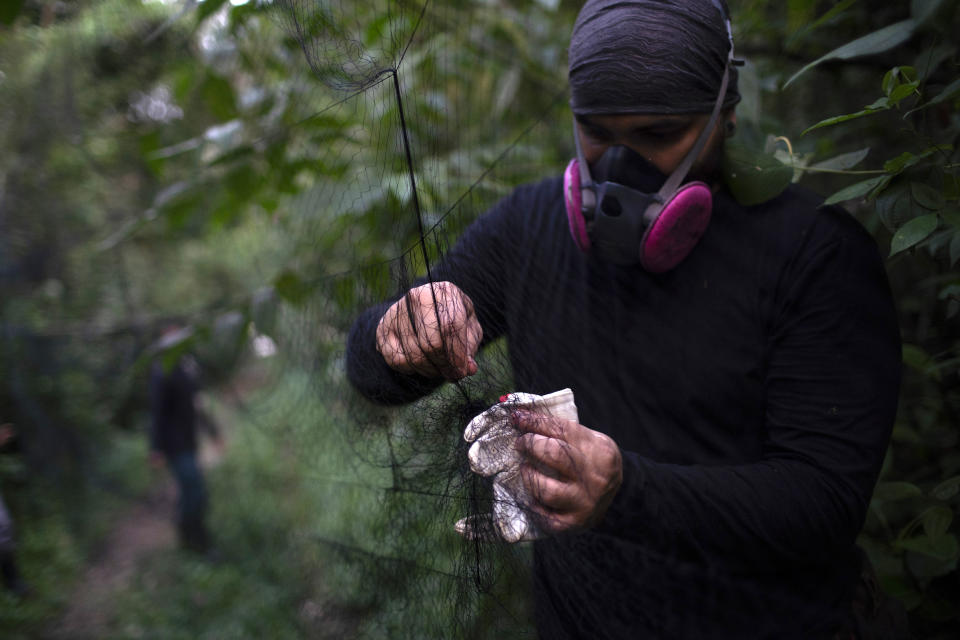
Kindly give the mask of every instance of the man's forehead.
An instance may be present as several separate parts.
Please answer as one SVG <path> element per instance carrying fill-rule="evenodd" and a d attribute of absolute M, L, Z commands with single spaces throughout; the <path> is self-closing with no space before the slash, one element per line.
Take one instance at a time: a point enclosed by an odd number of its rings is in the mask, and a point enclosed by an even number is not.
<path fill-rule="evenodd" d="M 722 6 L 710 0 L 588 0 L 575 23 L 568 52 L 571 106 L 576 113 L 586 114 L 609 113 L 679 114 L 708 113 L 712 110 L 726 69 L 730 43 Z M 731 75 L 723 105 L 730 107 L 739 100 L 735 71 Z"/>
<path fill-rule="evenodd" d="M 628 129 L 651 128 L 670 126 L 679 126 L 691 124 L 709 114 L 645 114 L 612 113 L 608 114 L 577 114 L 576 119 L 583 126 L 597 126 L 609 129 Z"/>

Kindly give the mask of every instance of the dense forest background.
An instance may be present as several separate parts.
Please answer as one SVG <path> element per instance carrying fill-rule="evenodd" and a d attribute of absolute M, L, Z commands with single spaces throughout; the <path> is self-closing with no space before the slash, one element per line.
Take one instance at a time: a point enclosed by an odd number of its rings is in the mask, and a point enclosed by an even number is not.
<path fill-rule="evenodd" d="M 519 182 L 561 171 L 572 150 L 565 87 L 565 46 L 580 3 L 572 0 L 436 1 L 427 7 L 442 28 L 414 38 L 401 66 L 410 133 L 421 145 L 422 188 L 414 194 L 405 181 L 402 154 L 378 156 L 369 136 L 398 115 L 387 98 L 341 107 L 343 96 L 394 89 L 323 72 L 323 54 L 312 57 L 277 11 L 280 0 L 7 0 L 0 8 L 0 424 L 11 423 L 19 435 L 19 452 L 0 456 L 0 488 L 17 524 L 20 563 L 33 592 L 25 601 L 0 592 L 0 635 L 7 637 L 349 637 L 395 630 L 381 589 L 403 591 L 408 584 L 371 585 L 329 541 L 357 535 L 379 504 L 359 488 L 390 479 L 351 462 L 334 397 L 316 391 L 344 377 L 336 363 L 348 317 L 363 295 L 390 293 L 389 276 L 379 266 L 417 246 L 422 231 L 409 211 L 415 194 L 430 208 L 468 194 L 450 234 Z M 845 206 L 875 237 L 886 258 L 904 340 L 904 381 L 893 439 L 860 541 L 876 567 L 882 588 L 905 605 L 917 638 L 950 638 L 960 623 L 957 514 L 960 501 L 960 154 L 955 148 L 960 130 L 960 4 L 955 0 L 915 0 L 895 3 L 731 0 L 744 100 L 728 159 L 730 186 L 743 199 L 762 199 L 792 180 L 804 183 Z M 165 544 L 134 554 L 104 594 L 84 594 L 90 568 L 113 552 L 119 531 L 163 498 L 164 477 L 147 467 L 147 367 L 152 358 L 173 360 L 189 350 L 203 365 L 204 407 L 227 434 L 226 452 L 208 455 L 217 545 L 230 561 L 214 564 L 181 555 Z M 372 46 L 388 16 L 383 7 L 418 8 L 417 2 L 355 2 L 351 12 Z M 489 612 L 478 608 L 463 628 L 465 637 L 482 637 Z M 160 331 L 173 323 L 187 329 L 158 349 Z M 97 614 L 75 612 L 78 599 Z M 454 127 L 443 117 L 461 107 Z"/>

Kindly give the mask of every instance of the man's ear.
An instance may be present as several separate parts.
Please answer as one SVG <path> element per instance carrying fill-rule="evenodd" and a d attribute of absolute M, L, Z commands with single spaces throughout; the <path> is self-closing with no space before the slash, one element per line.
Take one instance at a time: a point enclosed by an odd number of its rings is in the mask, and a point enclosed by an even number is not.
<path fill-rule="evenodd" d="M 725 137 L 731 137 L 735 134 L 736 128 L 736 124 L 737 120 L 736 113 L 731 111 L 729 115 L 725 120 L 724 127 L 724 133 Z"/>

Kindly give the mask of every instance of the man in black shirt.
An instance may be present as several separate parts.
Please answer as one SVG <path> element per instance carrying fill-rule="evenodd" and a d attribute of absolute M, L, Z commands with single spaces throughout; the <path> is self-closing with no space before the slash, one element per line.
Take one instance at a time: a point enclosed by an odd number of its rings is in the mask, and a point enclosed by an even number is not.
<path fill-rule="evenodd" d="M 219 434 L 214 424 L 199 413 L 195 403 L 198 387 L 199 367 L 192 357 L 184 356 L 167 372 L 159 361 L 152 364 L 150 372 L 150 400 L 151 416 L 150 439 L 151 463 L 156 467 L 167 465 L 176 480 L 178 488 L 177 523 L 180 542 L 184 548 L 201 552 L 209 552 L 211 541 L 206 525 L 207 495 L 203 475 L 197 460 L 197 427 L 206 427 L 219 447 L 221 443 Z M 171 327 L 164 333 L 167 338 L 179 331 L 179 327 Z"/>
<path fill-rule="evenodd" d="M 733 129 L 736 92 L 724 12 L 718 2 L 589 1 L 577 20 L 570 49 L 570 75 L 579 164 L 561 176 L 519 188 L 473 224 L 435 270 L 435 283 L 415 287 L 398 300 L 370 309 L 356 320 L 348 343 L 348 376 L 361 393 L 379 402 L 402 403 L 421 397 L 441 383 L 477 373 L 476 350 L 506 335 L 517 390 L 541 395 L 570 386 L 579 411 L 579 422 L 519 411 L 517 448 L 526 456 L 522 476 L 549 536 L 534 543 L 537 626 L 543 638 L 828 638 L 851 625 L 849 605 L 860 568 L 855 543 L 887 445 L 896 408 L 900 361 L 899 332 L 883 265 L 872 239 L 851 216 L 793 185 L 768 203 L 749 207 L 738 204 L 714 176 L 722 137 Z M 670 209 L 608 252 L 599 229 L 607 206 L 597 196 L 609 182 L 649 195 L 680 173 L 703 178 L 712 193 L 710 222 L 685 258 L 666 269 L 650 268 L 651 234 Z M 623 260 L 632 248 L 641 255 L 640 263 Z M 688 227 L 690 204 L 677 214 Z"/>

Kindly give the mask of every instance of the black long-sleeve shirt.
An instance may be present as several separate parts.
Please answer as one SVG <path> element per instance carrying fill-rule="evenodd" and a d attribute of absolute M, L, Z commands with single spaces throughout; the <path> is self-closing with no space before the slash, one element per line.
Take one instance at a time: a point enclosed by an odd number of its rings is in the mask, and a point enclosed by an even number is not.
<path fill-rule="evenodd" d="M 151 365 L 149 386 L 151 415 L 150 436 L 151 450 L 160 452 L 170 459 L 181 453 L 196 451 L 196 433 L 198 417 L 195 405 L 195 397 L 198 389 L 196 363 L 189 358 L 183 358 L 168 372 L 164 372 L 162 365 L 158 361 Z"/>
<path fill-rule="evenodd" d="M 896 409 L 900 369 L 899 334 L 886 276 L 873 240 L 853 218 L 837 208 L 818 208 L 819 198 L 795 186 L 766 204 L 743 208 L 722 191 L 715 195 L 712 222 L 692 254 L 673 271 L 658 275 L 605 262 L 576 248 L 567 229 L 559 177 L 518 189 L 472 225 L 436 270 L 435 279 L 453 281 L 472 298 L 486 342 L 506 334 L 517 390 L 540 394 L 571 386 L 582 424 L 612 436 L 623 452 L 624 481 L 603 522 L 592 531 L 540 541 L 535 544 L 537 616 L 541 637 L 692 638 L 828 637 L 841 621 L 857 570 L 853 547 L 886 449 Z M 429 392 L 438 382 L 392 372 L 375 350 L 374 333 L 384 305 L 367 311 L 355 322 L 348 346 L 348 376 L 361 393 L 381 402 L 403 403 Z"/>

